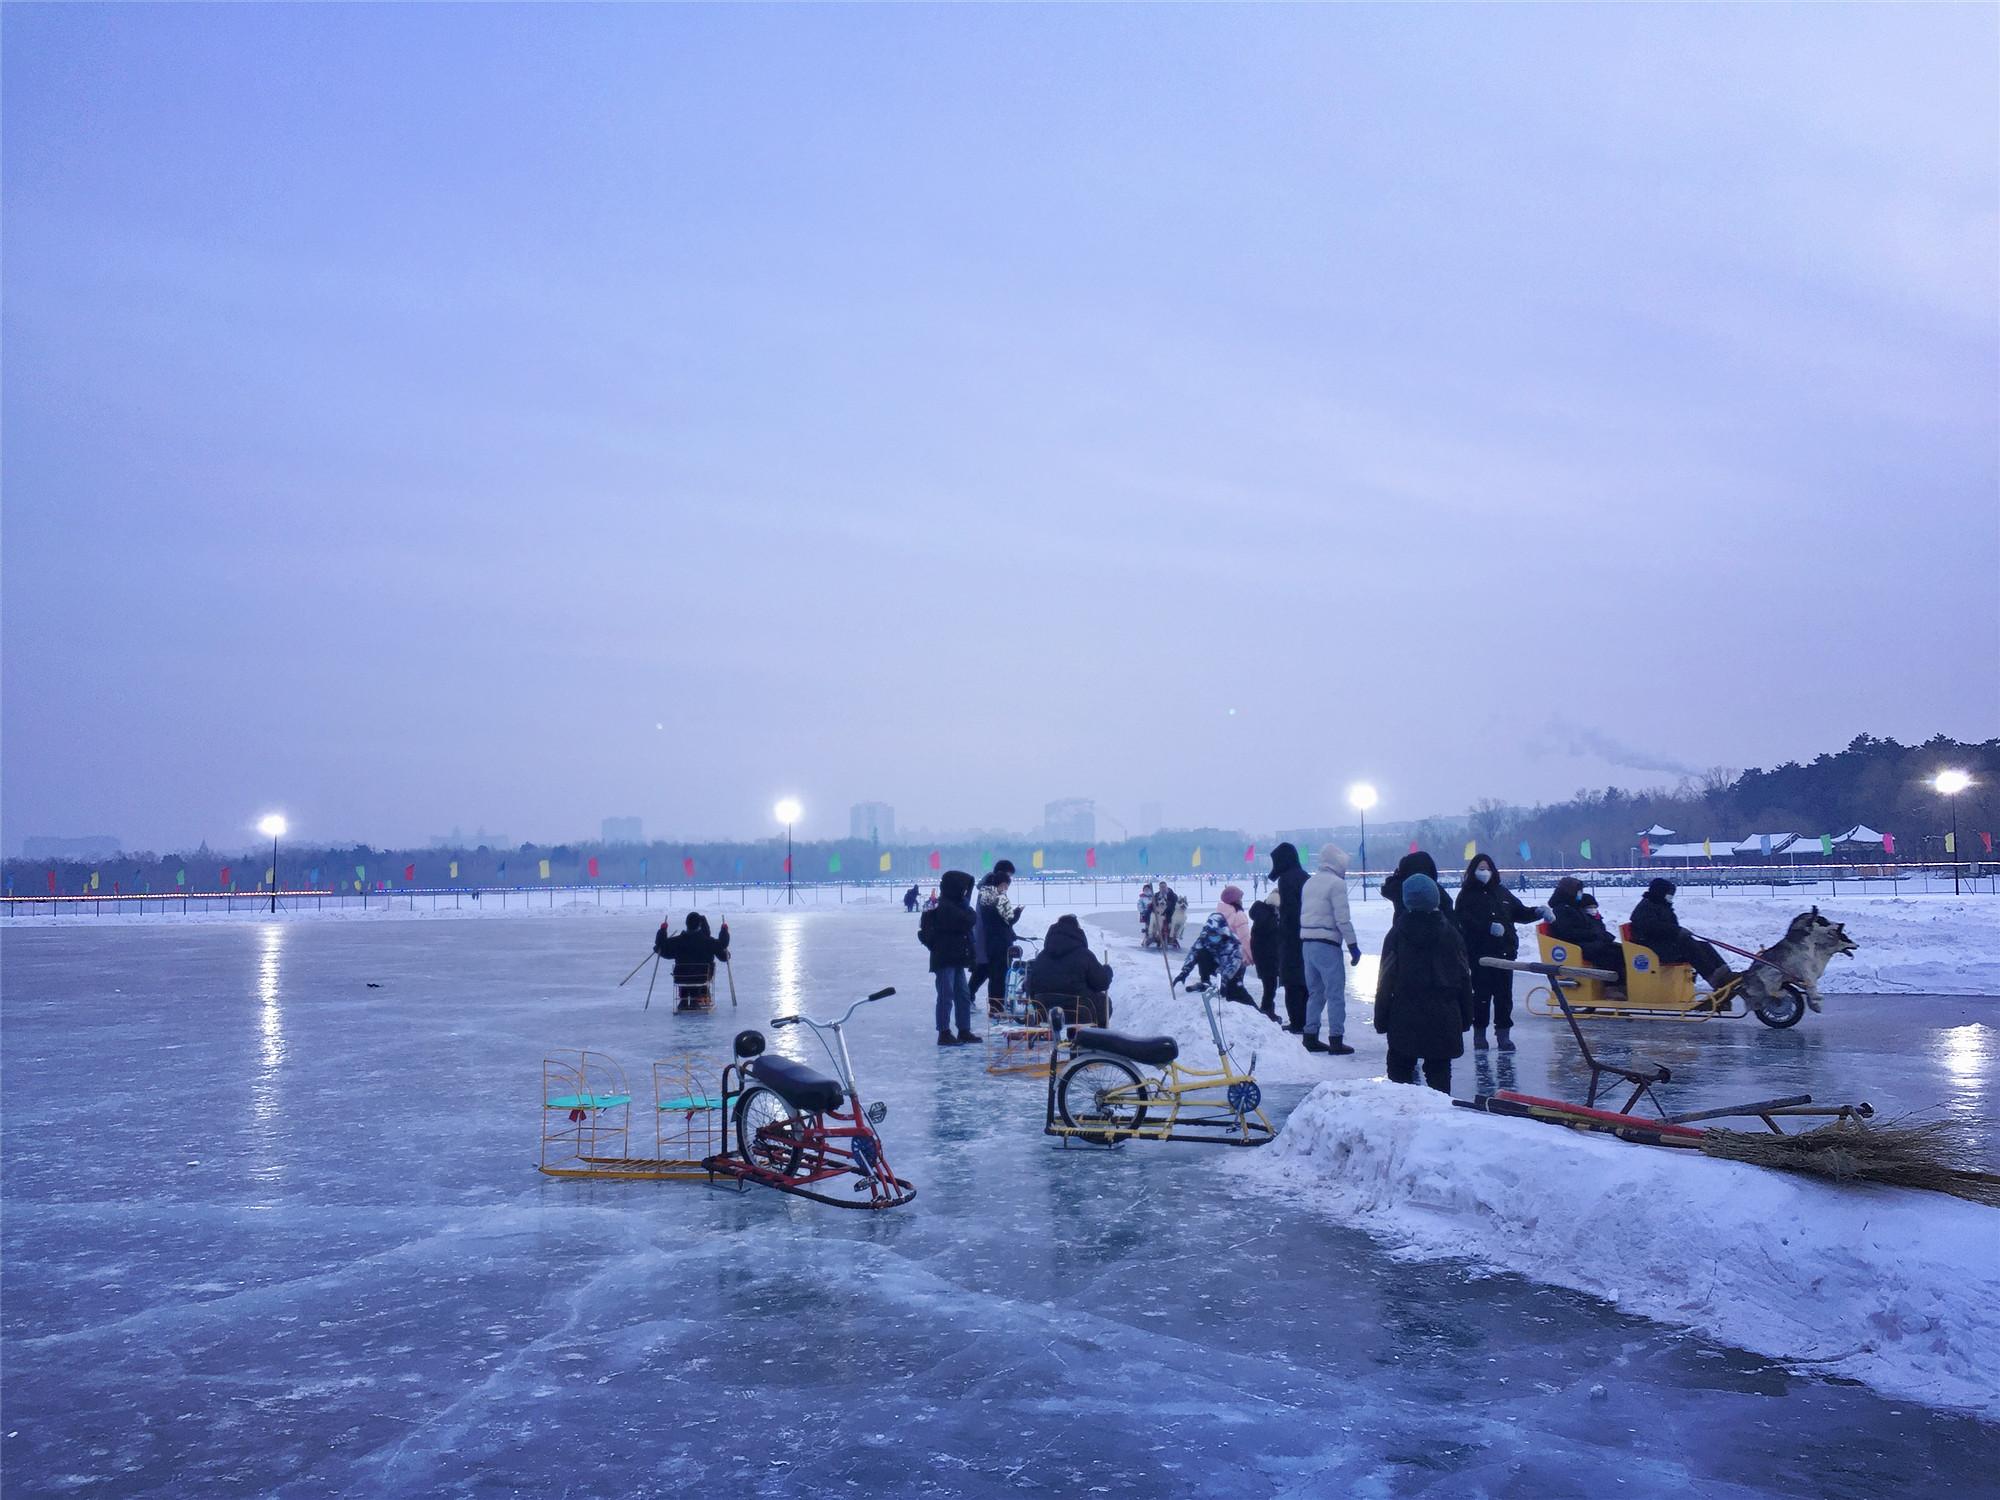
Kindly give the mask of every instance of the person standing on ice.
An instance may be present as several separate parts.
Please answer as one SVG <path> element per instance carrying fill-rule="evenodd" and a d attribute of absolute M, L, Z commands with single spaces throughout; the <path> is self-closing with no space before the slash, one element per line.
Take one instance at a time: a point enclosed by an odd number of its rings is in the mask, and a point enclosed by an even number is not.
<path fill-rule="evenodd" d="M 1443 892 L 1429 876 L 1412 872 L 1403 882 L 1404 915 L 1385 938 L 1377 984 L 1374 1025 L 1387 1039 L 1387 1075 L 1391 1082 L 1415 1084 L 1420 1060 L 1425 1084 L 1435 1090 L 1450 1094 L 1452 1060 L 1464 1054 L 1463 1034 L 1472 1024 L 1472 982 L 1466 951 L 1454 925 L 1442 913 Z"/>
<path fill-rule="evenodd" d="M 914 883 L 903 896 L 903 903 L 907 912 L 914 912 L 918 909 L 920 898 L 918 885 Z"/>
<path fill-rule="evenodd" d="M 1009 893 L 1015 868 L 1012 862 L 1002 858 L 979 883 L 976 908 L 978 923 L 975 932 L 975 962 L 969 986 L 976 995 L 983 978 L 988 984 L 988 1015 L 999 1017 L 1005 994 L 1006 978 L 1013 947 L 1015 928 L 1024 912 L 1014 904 Z"/>
<path fill-rule="evenodd" d="M 1692 965 L 1714 991 L 1735 976 L 1715 946 L 1688 933 L 1680 924 L 1673 906 L 1677 883 L 1665 878 L 1654 878 L 1630 915 L 1631 940 L 1653 950 L 1662 963 Z"/>
<path fill-rule="evenodd" d="M 1413 849 L 1401 859 L 1392 874 L 1383 881 L 1380 892 L 1392 908 L 1392 925 L 1401 920 L 1404 912 L 1402 893 L 1405 882 L 1411 874 L 1421 873 L 1436 883 L 1440 877 L 1433 857 L 1426 851 Z M 1452 904 L 1449 896 L 1440 889 L 1443 911 L 1448 915 L 1452 910 Z"/>
<path fill-rule="evenodd" d="M 1251 934 L 1248 950 L 1256 969 L 1261 989 L 1260 1012 L 1275 1021 L 1277 1017 L 1274 1001 L 1281 970 L 1281 922 L 1278 893 L 1274 888 L 1255 899 L 1249 910 Z"/>
<path fill-rule="evenodd" d="M 1280 923 L 1280 981 L 1283 989 L 1287 1019 L 1284 1029 L 1293 1034 L 1304 1033 L 1308 994 L 1301 935 L 1302 891 L 1309 878 L 1302 865 L 1296 846 L 1289 842 L 1280 842 L 1271 852 L 1270 876 L 1278 899 Z"/>
<path fill-rule="evenodd" d="M 1478 1051 L 1488 1050 L 1488 1025 L 1493 1026 L 1500 1052 L 1511 1052 L 1513 971 L 1484 967 L 1479 961 L 1484 956 L 1512 960 L 1520 954 L 1516 924 L 1535 922 L 1541 910 L 1527 906 L 1505 887 L 1500 874 L 1488 854 L 1479 853 L 1468 864 L 1453 914 L 1471 964 L 1474 1013 L 1473 1048 Z"/>
<path fill-rule="evenodd" d="M 1300 928 L 1303 963 L 1309 993 L 1302 1042 L 1307 1051 L 1349 1056 L 1355 1050 L 1344 1042 L 1346 966 L 1360 963 L 1361 951 L 1351 915 L 1346 879 L 1349 860 L 1345 850 L 1330 842 L 1319 849 L 1315 871 L 1302 886 Z M 1323 1014 L 1329 1031 L 1329 1040 L 1322 1044 L 1318 1035 Z M 1342 963 L 1344 947 L 1349 965 Z"/>
<path fill-rule="evenodd" d="M 951 869 L 942 876 L 940 897 L 935 905 L 927 907 L 920 918 L 918 939 L 929 952 L 929 968 L 935 980 L 937 1045 L 945 1047 L 981 1039 L 971 1031 L 971 988 L 966 974 L 973 961 L 973 937 L 978 918 L 970 901 L 974 878 L 966 872 Z"/>

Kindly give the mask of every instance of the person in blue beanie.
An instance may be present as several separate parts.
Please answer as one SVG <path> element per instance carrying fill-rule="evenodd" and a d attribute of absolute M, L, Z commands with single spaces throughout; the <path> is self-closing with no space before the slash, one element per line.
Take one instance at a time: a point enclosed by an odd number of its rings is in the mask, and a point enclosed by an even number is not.
<path fill-rule="evenodd" d="M 1425 1084 L 1441 1092 L 1451 1092 L 1451 1061 L 1465 1053 L 1463 1035 L 1473 1024 L 1472 980 L 1465 946 L 1454 926 L 1441 914 L 1442 893 L 1432 876 L 1413 871 L 1401 882 L 1402 919 L 1394 923 L 1384 942 L 1376 992 L 1374 1027 L 1387 1038 L 1387 1075 L 1392 1082 L 1415 1084 L 1420 1060 Z"/>

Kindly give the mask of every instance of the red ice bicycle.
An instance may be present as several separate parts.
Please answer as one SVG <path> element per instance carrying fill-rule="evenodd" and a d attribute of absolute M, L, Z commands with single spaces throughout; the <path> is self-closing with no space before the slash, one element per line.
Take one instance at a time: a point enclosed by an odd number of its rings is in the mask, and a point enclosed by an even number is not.
<path fill-rule="evenodd" d="M 879 1209 L 907 1204 L 915 1195 L 915 1187 L 891 1172 L 875 1127 L 888 1113 L 881 1100 L 863 1107 L 842 1029 L 861 1006 L 896 993 L 891 986 L 855 1001 L 838 1020 L 824 1022 L 797 1015 L 774 1018 L 772 1027 L 808 1025 L 826 1048 L 836 1074 L 832 1078 L 788 1059 L 766 1055 L 764 1035 L 752 1029 L 739 1033 L 735 1042 L 736 1061 L 723 1068 L 722 1111 L 731 1128 L 731 1146 L 702 1163 L 709 1174 L 763 1185 L 834 1206 Z M 846 1198 L 816 1189 L 843 1179 L 853 1179 Z"/>

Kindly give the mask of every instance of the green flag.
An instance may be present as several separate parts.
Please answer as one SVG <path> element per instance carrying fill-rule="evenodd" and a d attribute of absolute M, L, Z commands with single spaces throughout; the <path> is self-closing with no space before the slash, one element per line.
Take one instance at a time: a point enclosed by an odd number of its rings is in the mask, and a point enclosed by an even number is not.
<path fill-rule="evenodd" d="M 1591 841 L 1585 838 L 1580 845 L 1580 855 L 1582 860 L 1589 861 L 1593 858 Z"/>
<path fill-rule="evenodd" d="M 993 861 L 993 857 L 990 851 L 982 850 L 980 857 L 980 861 L 982 870 L 991 868 Z"/>
<path fill-rule="evenodd" d="M 839 873 L 841 869 L 841 859 L 839 853 L 835 853 L 829 856 L 828 867 L 829 873 Z"/>
<path fill-rule="evenodd" d="M 177 885 L 184 887 L 186 883 L 186 872 L 183 867 L 177 872 L 176 879 Z"/>
<path fill-rule="evenodd" d="M 1831 856 L 1833 849 L 1833 845 L 1830 835 L 1823 834 L 1820 838 L 1821 851 L 1823 856 Z"/>
<path fill-rule="evenodd" d="M 355 867 L 355 875 L 358 880 L 366 880 L 366 871 L 364 865 L 357 864 Z"/>

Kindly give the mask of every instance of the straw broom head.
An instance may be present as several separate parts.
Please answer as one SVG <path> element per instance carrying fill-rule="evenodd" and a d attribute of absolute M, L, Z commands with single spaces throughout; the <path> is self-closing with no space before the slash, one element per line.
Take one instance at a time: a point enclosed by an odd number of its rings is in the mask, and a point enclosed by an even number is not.
<path fill-rule="evenodd" d="M 1810 1131 L 1788 1135 L 1712 1129 L 1704 1130 L 1700 1150 L 1714 1157 L 1848 1183 L 1875 1183 L 1941 1192 L 1989 1205 L 2000 1206 L 2000 1175 L 1984 1169 L 1979 1147 L 1964 1126 L 1954 1121 L 1896 1122 L 1884 1124 L 1834 1123 Z"/>

